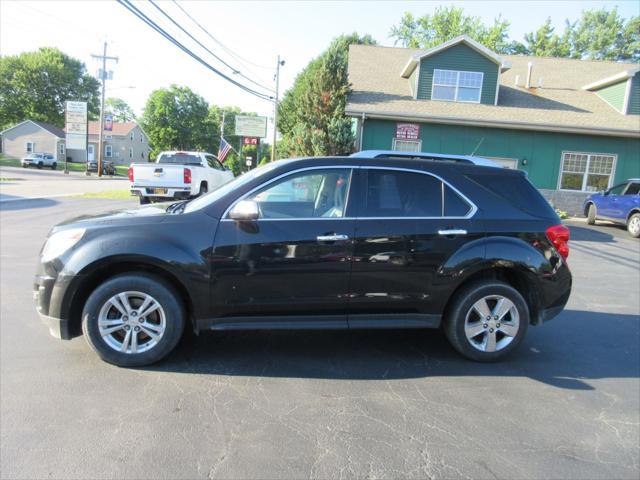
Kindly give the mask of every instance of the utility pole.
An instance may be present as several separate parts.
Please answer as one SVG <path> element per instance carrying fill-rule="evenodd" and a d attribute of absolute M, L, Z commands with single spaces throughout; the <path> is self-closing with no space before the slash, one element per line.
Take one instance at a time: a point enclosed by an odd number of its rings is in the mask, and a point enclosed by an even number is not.
<path fill-rule="evenodd" d="M 102 60 L 102 69 L 100 70 L 100 74 L 102 83 L 99 128 L 98 158 L 97 168 L 99 177 L 102 177 L 102 166 L 104 149 L 103 144 L 104 113 L 105 95 L 105 84 L 107 78 L 106 65 L 107 60 L 114 60 L 117 64 L 118 60 L 118 57 L 107 57 L 107 42 L 105 41 L 102 55 L 90 55 L 94 58 Z"/>
<path fill-rule="evenodd" d="M 276 157 L 276 147 L 277 125 L 278 108 L 279 88 L 279 76 L 280 66 L 284 66 L 285 61 L 280 59 L 280 55 L 278 55 L 277 60 L 277 64 L 275 78 L 276 83 L 275 96 L 274 106 L 273 135 L 273 139 L 271 155 L 271 161 L 275 161 Z"/>

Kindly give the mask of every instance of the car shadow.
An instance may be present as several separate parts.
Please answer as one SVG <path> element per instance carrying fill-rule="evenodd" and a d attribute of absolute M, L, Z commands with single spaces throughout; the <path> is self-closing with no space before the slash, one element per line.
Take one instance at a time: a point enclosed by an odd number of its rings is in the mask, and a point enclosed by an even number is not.
<path fill-rule="evenodd" d="M 570 241 L 580 241 L 601 242 L 608 243 L 616 241 L 614 236 L 608 233 L 605 233 L 596 229 L 582 226 L 577 226 L 574 224 L 567 224 L 570 230 Z"/>
<path fill-rule="evenodd" d="M 5 211 L 24 210 L 38 208 L 50 207 L 59 203 L 58 201 L 46 198 L 34 199 L 24 198 L 12 195 L 1 194 L 0 197 L 0 211 Z"/>
<path fill-rule="evenodd" d="M 640 374 L 640 329 L 638 316 L 600 312 L 566 310 L 556 319 L 541 327 L 531 327 L 520 349 L 502 362 L 489 364 L 471 362 L 461 357 L 450 347 L 442 333 L 437 330 L 335 331 L 206 332 L 197 337 L 189 334 L 166 360 L 145 370 L 191 374 L 355 380 L 388 380 L 450 376 L 467 377 L 527 377 L 554 387 L 575 390 L 594 390 L 589 380 L 608 378 L 638 378 Z"/>

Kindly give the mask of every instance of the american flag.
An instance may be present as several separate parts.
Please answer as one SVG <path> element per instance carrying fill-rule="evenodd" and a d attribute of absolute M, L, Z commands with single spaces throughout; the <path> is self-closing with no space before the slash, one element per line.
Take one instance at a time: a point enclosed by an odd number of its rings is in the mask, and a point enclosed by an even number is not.
<path fill-rule="evenodd" d="M 224 162 L 226 158 L 226 157 L 231 150 L 232 148 L 230 144 L 223 139 L 225 138 L 221 138 L 218 153 L 218 158 L 220 162 Z"/>

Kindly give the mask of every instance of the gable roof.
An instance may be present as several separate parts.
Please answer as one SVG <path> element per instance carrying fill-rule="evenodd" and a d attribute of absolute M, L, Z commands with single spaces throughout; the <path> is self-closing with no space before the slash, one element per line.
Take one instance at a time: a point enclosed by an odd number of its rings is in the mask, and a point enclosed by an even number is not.
<path fill-rule="evenodd" d="M 57 137 L 63 139 L 66 137 L 64 130 L 59 128 L 54 125 L 44 122 L 32 120 L 26 120 L 19 123 L 0 132 L 0 134 L 4 134 L 4 133 L 20 126 L 24 124 L 29 122 L 43 129 Z"/>
<path fill-rule="evenodd" d="M 111 131 L 104 131 L 105 135 L 121 136 L 125 136 L 129 134 L 131 130 L 137 126 L 137 122 L 113 122 L 113 127 Z M 89 121 L 89 135 L 99 135 L 99 121 Z"/>
<path fill-rule="evenodd" d="M 443 51 L 449 48 L 462 43 L 466 45 L 488 59 L 501 67 L 501 72 L 508 70 L 511 66 L 510 62 L 506 61 L 495 53 L 467 35 L 461 35 L 427 50 L 420 50 L 410 58 L 402 70 L 401 77 L 408 78 L 422 59 L 427 58 Z"/>
<path fill-rule="evenodd" d="M 501 73 L 498 105 L 490 105 L 414 99 L 407 79 L 398 75 L 408 60 L 422 51 L 415 49 L 358 45 L 350 45 L 348 71 L 352 92 L 349 96 L 345 110 L 347 115 L 358 116 L 364 114 L 372 118 L 384 118 L 450 124 L 459 124 L 492 127 L 596 134 L 635 137 L 640 137 L 640 117 L 636 115 L 623 115 L 612 109 L 595 94 L 582 88 L 586 84 L 597 81 L 636 67 L 638 65 L 604 61 L 589 61 L 543 57 L 509 56 L 502 57 L 513 65 L 508 71 Z M 536 86 L 542 79 L 542 87 L 527 89 L 523 87 L 528 62 L 533 62 L 532 84 Z M 515 76 L 519 76 L 519 85 L 515 86 Z"/>
<path fill-rule="evenodd" d="M 598 90 L 611 85 L 625 81 L 634 76 L 640 71 L 640 67 L 636 65 L 636 67 L 620 72 L 614 75 L 591 83 L 582 87 L 585 90 L 593 91 Z"/>

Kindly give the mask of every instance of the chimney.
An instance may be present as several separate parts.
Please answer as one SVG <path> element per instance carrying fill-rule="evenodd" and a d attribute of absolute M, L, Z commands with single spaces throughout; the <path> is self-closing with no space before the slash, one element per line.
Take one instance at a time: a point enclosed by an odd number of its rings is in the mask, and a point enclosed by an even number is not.
<path fill-rule="evenodd" d="M 526 87 L 527 89 L 531 88 L 531 77 L 533 64 L 532 62 L 528 62 L 528 67 L 526 81 Z"/>

